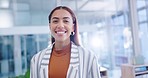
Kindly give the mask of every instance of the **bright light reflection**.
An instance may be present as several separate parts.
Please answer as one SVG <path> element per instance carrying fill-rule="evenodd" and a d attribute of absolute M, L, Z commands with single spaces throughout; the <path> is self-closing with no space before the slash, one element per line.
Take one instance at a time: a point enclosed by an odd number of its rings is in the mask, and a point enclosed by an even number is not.
<path fill-rule="evenodd" d="M 130 28 L 126 27 L 126 29 L 125 27 L 123 31 L 124 41 L 124 48 L 130 48 L 130 47 L 132 44 L 132 37 Z"/>
<path fill-rule="evenodd" d="M 1 0 L 0 3 L 0 7 L 3 8 L 9 8 L 9 0 Z"/>
<path fill-rule="evenodd" d="M 98 37 L 92 37 L 91 43 L 92 47 L 97 48 L 101 48 L 102 45 L 103 47 L 103 43 L 102 39 L 101 39 Z"/>
<path fill-rule="evenodd" d="M 12 20 L 10 19 L 12 19 L 9 13 L 7 12 L 0 12 L 0 28 L 7 28 L 12 26 Z"/>

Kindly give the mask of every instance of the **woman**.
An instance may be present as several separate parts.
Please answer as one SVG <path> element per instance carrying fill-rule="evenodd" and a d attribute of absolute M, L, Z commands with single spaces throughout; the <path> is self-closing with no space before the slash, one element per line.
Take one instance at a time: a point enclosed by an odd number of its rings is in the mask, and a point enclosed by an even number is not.
<path fill-rule="evenodd" d="M 52 37 L 51 41 L 52 43 L 52 44 L 42 51 L 33 56 L 32 60 L 31 61 L 31 67 L 30 78 L 100 78 L 100 75 L 99 66 L 97 62 L 97 60 L 93 53 L 81 47 L 79 43 L 78 36 L 78 28 L 77 21 L 76 17 L 71 9 L 65 6 L 59 6 L 54 9 L 51 12 L 48 18 L 49 20 L 49 26 Z"/>

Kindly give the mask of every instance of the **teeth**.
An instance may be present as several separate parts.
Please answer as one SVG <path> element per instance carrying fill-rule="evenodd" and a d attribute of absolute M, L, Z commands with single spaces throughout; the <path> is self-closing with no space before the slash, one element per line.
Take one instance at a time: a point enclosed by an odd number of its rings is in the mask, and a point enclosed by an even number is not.
<path fill-rule="evenodd" d="M 66 32 L 56 32 L 59 34 L 64 34 Z"/>

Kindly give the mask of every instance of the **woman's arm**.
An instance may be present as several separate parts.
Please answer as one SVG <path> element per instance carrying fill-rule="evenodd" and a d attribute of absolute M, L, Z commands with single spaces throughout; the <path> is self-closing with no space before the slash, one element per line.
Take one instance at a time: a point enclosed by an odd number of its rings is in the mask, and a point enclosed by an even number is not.
<path fill-rule="evenodd" d="M 100 68 L 96 57 L 94 57 L 93 60 L 91 68 L 91 78 L 101 78 L 100 73 L 100 69 L 98 68 Z"/>
<path fill-rule="evenodd" d="M 36 71 L 35 67 L 36 69 L 35 61 L 35 56 L 33 56 L 31 60 L 30 69 L 30 78 L 37 78 L 35 75 L 37 74 Z"/>

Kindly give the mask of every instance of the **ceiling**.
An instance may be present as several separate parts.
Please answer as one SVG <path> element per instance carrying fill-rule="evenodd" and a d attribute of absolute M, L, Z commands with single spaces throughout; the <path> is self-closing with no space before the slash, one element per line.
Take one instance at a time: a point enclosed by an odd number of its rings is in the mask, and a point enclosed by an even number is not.
<path fill-rule="evenodd" d="M 77 14 L 77 15 L 79 19 L 80 20 L 84 20 L 80 22 L 83 23 L 88 23 L 88 22 L 92 24 L 93 23 L 97 23 L 95 22 L 101 21 L 107 18 L 112 16 L 113 15 L 117 14 L 117 13 L 122 11 L 126 9 L 124 8 L 127 8 L 127 5 L 126 0 L 61 0 L 61 2 L 64 6 L 65 5 L 69 6 L 74 9 Z M 84 21 L 86 20 L 87 22 Z"/>
<path fill-rule="evenodd" d="M 0 0 L 0 9 L 9 9 L 14 12 L 14 17 L 17 18 L 16 22 L 19 19 L 24 19 L 23 21 L 27 19 L 27 16 L 30 21 L 29 17 L 30 17 L 34 16 L 37 21 L 38 20 L 39 21 L 47 22 L 47 16 L 44 15 L 48 15 L 51 10 L 56 6 L 60 5 L 64 5 L 68 6 L 74 10 L 79 20 L 80 24 L 90 24 L 98 22 L 114 15 L 118 12 L 121 11 L 126 8 L 126 0 Z M 26 12 L 29 11 L 29 13 L 26 13 L 31 15 L 27 15 L 26 18 L 23 18 L 25 17 L 24 13 L 18 14 L 20 12 Z M 39 20 L 39 19 L 43 19 L 45 20 Z M 38 19 L 37 19 L 36 18 L 40 18 Z M 18 18 L 20 17 L 22 18 Z M 33 21 L 32 19 L 31 21 Z"/>

